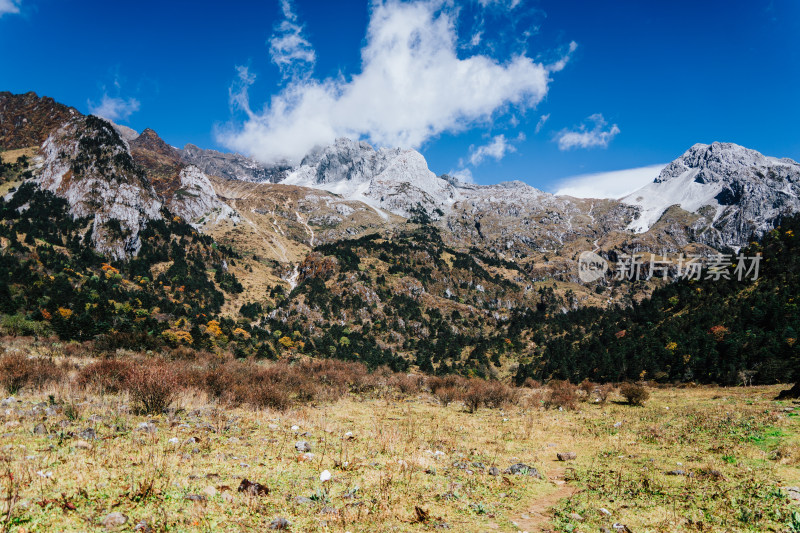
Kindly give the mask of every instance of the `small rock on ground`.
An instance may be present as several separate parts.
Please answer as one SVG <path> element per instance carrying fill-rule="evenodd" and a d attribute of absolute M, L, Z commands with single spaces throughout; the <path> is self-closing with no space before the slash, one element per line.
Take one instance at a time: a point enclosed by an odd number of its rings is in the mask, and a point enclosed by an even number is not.
<path fill-rule="evenodd" d="M 789 498 L 796 501 L 800 501 L 800 487 L 783 487 L 782 489 L 787 492 Z"/>
<path fill-rule="evenodd" d="M 576 459 L 577 455 L 575 452 L 561 452 L 556 454 L 558 455 L 557 456 L 560 461 L 567 461 Z"/>
<path fill-rule="evenodd" d="M 273 520 L 270 524 L 269 529 L 274 530 L 288 530 L 290 526 L 290 522 L 284 518 L 279 517 Z"/>
<path fill-rule="evenodd" d="M 112 512 L 104 517 L 101 523 L 104 527 L 109 528 L 116 528 L 121 526 L 125 524 L 128 520 L 127 516 L 119 512 Z"/>
<path fill-rule="evenodd" d="M 537 469 L 528 465 L 521 463 L 517 463 L 512 465 L 503 472 L 507 474 L 518 475 L 526 475 L 534 477 L 541 478 L 541 476 Z"/>

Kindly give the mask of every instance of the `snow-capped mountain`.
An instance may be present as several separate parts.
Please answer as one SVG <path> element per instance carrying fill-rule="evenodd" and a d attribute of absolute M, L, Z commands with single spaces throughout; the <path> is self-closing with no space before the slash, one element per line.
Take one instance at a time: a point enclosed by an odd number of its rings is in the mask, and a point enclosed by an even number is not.
<path fill-rule="evenodd" d="M 266 165 L 238 154 L 225 154 L 188 145 L 182 150 L 168 145 L 151 129 L 139 132 L 92 117 L 82 117 L 77 111 L 35 95 L 0 94 L 3 146 L 34 146 L 42 139 L 37 179 L 42 186 L 69 200 L 74 216 L 94 216 L 93 242 L 98 249 L 119 257 L 137 254 L 139 230 L 151 219 L 160 217 L 162 206 L 206 232 L 229 232 L 231 241 L 243 238 L 270 243 L 279 262 L 303 253 L 292 248 L 390 228 L 422 211 L 443 230 L 442 237 L 454 246 L 483 248 L 524 261 L 551 263 L 556 256 L 569 263 L 576 250 L 585 248 L 677 252 L 691 245 L 716 248 L 740 246 L 778 224 L 785 215 L 800 211 L 800 165 L 792 160 L 769 157 L 730 143 L 697 144 L 665 168 L 653 183 L 620 200 L 580 199 L 549 194 L 518 181 L 476 186 L 430 171 L 424 156 L 415 150 L 373 147 L 367 143 L 342 138 L 310 152 L 297 167 Z"/>
<path fill-rule="evenodd" d="M 407 217 L 418 204 L 429 210 L 447 207 L 455 200 L 456 193 L 453 184 L 431 172 L 423 156 L 415 150 L 393 149 L 382 148 L 376 151 L 369 143 L 340 138 L 334 144 L 314 150 L 306 156 L 298 167 L 290 171 L 281 184 L 309 187 L 329 191 L 349 199 L 362 201 L 376 208 L 382 209 Z"/>
<path fill-rule="evenodd" d="M 800 165 L 792 160 L 764 156 L 758 152 L 735 144 L 715 142 L 709 145 L 696 144 L 680 157 L 668 165 L 652 183 L 623 198 L 621 202 L 640 208 L 639 214 L 627 227 L 637 233 L 644 233 L 652 228 L 668 208 L 675 205 L 698 217 L 691 225 L 694 240 L 714 246 L 743 246 L 753 234 L 760 235 L 773 228 L 782 216 L 800 211 Z"/>

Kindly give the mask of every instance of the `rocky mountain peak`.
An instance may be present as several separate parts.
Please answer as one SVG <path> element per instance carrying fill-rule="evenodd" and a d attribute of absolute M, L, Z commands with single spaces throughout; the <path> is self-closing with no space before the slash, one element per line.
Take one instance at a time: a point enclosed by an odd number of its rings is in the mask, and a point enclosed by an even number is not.
<path fill-rule="evenodd" d="M 699 242 L 713 246 L 740 246 L 746 244 L 753 235 L 759 236 L 779 223 L 782 216 L 800 210 L 800 165 L 792 160 L 765 156 L 758 152 L 732 143 L 715 142 L 709 145 L 697 143 L 665 168 L 655 181 L 621 200 L 626 204 L 638 206 L 641 211 L 628 228 L 638 233 L 648 231 L 669 207 L 675 205 L 696 216 L 691 225 L 692 237 Z"/>
<path fill-rule="evenodd" d="M 48 137 L 42 146 L 43 166 L 37 179 L 41 187 L 67 200 L 73 217 L 92 219 L 91 238 L 95 249 L 116 258 L 124 258 L 136 254 L 141 247 L 140 232 L 150 220 L 161 218 L 162 202 L 141 168 L 135 163 L 122 139 L 108 122 L 94 116 L 73 118 Z"/>
<path fill-rule="evenodd" d="M 0 148 L 7 149 L 17 149 L 41 145 L 53 131 L 72 118 L 81 114 L 75 109 L 56 102 L 50 97 L 39 97 L 34 91 L 23 94 L 13 94 L 9 92 L 0 92 Z"/>
<path fill-rule="evenodd" d="M 180 155 L 176 149 L 164 142 L 154 130 L 147 128 L 133 140 L 130 143 L 132 149 L 143 149 L 164 156 L 180 160 Z"/>
<path fill-rule="evenodd" d="M 713 142 L 712 144 L 695 144 L 680 157 L 663 169 L 655 182 L 660 183 L 668 181 L 677 177 L 689 170 L 697 170 L 696 180 L 700 183 L 719 181 L 728 181 L 736 176 L 740 176 L 743 169 L 754 168 L 764 168 L 778 165 L 797 164 L 791 160 L 781 160 L 765 156 L 754 150 L 732 143 Z"/>

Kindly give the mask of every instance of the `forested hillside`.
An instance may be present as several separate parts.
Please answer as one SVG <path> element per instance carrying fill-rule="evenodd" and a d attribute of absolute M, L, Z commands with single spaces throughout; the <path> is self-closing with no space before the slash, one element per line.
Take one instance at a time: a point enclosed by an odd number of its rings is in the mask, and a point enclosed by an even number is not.
<path fill-rule="evenodd" d="M 739 279 L 733 274 L 734 264 L 729 269 L 728 279 L 691 281 L 681 280 L 655 291 L 651 298 L 627 308 L 617 307 L 603 311 L 587 308 L 549 319 L 545 326 L 533 326 L 535 343 L 540 346 L 535 355 L 521 364 L 517 372 L 517 381 L 530 377 L 538 379 L 554 377 L 575 380 L 585 378 L 606 381 L 644 378 L 662 381 L 699 381 L 725 384 L 762 383 L 782 383 L 797 379 L 800 362 L 797 340 L 800 324 L 797 293 L 800 286 L 800 261 L 796 236 L 800 233 L 800 217 L 791 217 L 761 239 L 740 251 L 746 257 L 762 254 L 758 279 Z M 535 322 L 535 314 L 528 319 Z"/>

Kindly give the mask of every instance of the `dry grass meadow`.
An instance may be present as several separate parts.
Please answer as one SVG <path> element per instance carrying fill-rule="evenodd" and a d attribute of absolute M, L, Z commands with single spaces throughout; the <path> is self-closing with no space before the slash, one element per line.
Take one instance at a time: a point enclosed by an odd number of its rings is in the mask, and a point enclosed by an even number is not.
<path fill-rule="evenodd" d="M 67 353 L 57 343 L 45 346 L 5 338 L 1 374 L 14 372 L 12 356 L 45 355 L 55 378 L 16 381 L 0 407 L 0 531 L 258 531 L 281 528 L 296 531 L 476 531 L 657 532 L 800 531 L 800 507 L 785 488 L 800 485 L 800 405 L 772 400 L 781 387 L 648 387 L 649 397 L 641 407 L 627 404 L 615 388 L 602 403 L 597 391 L 577 392 L 575 408 L 553 397 L 552 389 L 527 387 L 471 405 L 462 383 L 444 383 L 385 372 L 360 376 L 361 382 L 337 388 L 335 373 L 304 371 L 321 388 L 287 401 L 273 399 L 260 406 L 204 387 L 175 384 L 161 358 L 139 359 L 136 367 L 165 371 L 169 408 L 154 414 L 140 413 L 142 395 L 129 387 L 115 391 L 107 375 L 90 379 L 85 368 L 97 359 Z M 218 362 L 211 372 L 221 376 L 232 362 Z M 240 491 L 243 479 L 263 485 Z M 576 458 L 562 462 L 556 455 L 574 451 Z M 176 361 L 184 370 L 197 362 Z M 257 363 L 267 369 L 278 363 Z"/>

